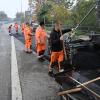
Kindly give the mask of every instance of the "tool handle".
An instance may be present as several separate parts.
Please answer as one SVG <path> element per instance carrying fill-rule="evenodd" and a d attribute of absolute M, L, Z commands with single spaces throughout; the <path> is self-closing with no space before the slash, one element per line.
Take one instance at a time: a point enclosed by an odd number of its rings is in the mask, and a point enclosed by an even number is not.
<path fill-rule="evenodd" d="M 78 88 L 82 86 L 83 85 L 87 85 L 96 81 L 100 80 L 100 77 L 98 77 L 94 79 L 86 82 L 81 85 L 77 85 L 76 87 L 78 87 Z"/>
<path fill-rule="evenodd" d="M 81 91 L 82 88 L 74 88 L 76 89 L 72 89 L 64 91 L 58 93 L 59 97 L 61 95 L 70 94 L 68 93 L 73 93 Z"/>

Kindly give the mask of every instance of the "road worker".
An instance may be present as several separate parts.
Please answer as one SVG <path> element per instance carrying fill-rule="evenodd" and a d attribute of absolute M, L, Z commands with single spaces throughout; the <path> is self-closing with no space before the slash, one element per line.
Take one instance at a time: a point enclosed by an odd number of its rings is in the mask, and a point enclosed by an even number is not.
<path fill-rule="evenodd" d="M 18 23 L 16 21 L 15 26 L 14 24 L 16 34 L 18 35 Z"/>
<path fill-rule="evenodd" d="M 53 66 L 56 61 L 58 62 L 58 70 L 59 72 L 64 71 L 62 69 L 62 65 L 64 58 L 63 44 L 62 40 L 63 42 L 63 34 L 61 37 L 61 33 L 64 34 L 64 33 L 72 31 L 72 29 L 69 29 L 61 30 L 61 22 L 60 21 L 56 21 L 54 28 L 51 33 L 50 35 L 50 39 L 51 51 L 51 58 L 49 68 L 49 73 L 47 74 L 52 75 L 53 75 L 53 69 L 52 71 Z"/>
<path fill-rule="evenodd" d="M 8 28 L 9 36 L 12 32 L 10 31 L 12 30 L 12 26 L 11 24 Z"/>
<path fill-rule="evenodd" d="M 47 34 L 45 30 L 45 27 L 44 22 L 40 22 L 40 23 L 39 27 L 37 27 L 35 35 L 36 45 L 36 50 L 38 57 L 39 60 L 43 59 L 44 54 L 46 47 L 46 42 Z"/>
<path fill-rule="evenodd" d="M 25 41 L 25 52 L 28 53 L 32 53 L 31 47 L 32 43 L 32 33 L 29 23 L 26 23 L 26 25 L 24 29 L 24 33 Z"/>

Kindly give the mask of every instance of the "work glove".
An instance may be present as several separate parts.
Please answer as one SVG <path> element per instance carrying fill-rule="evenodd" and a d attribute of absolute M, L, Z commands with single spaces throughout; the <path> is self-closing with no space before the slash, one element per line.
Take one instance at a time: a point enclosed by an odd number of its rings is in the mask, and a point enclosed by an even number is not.
<path fill-rule="evenodd" d="M 77 30 L 74 28 L 71 29 L 73 33 L 74 32 Z"/>
<path fill-rule="evenodd" d="M 71 36 L 72 38 L 75 34 L 76 30 L 75 28 L 72 28 Z"/>

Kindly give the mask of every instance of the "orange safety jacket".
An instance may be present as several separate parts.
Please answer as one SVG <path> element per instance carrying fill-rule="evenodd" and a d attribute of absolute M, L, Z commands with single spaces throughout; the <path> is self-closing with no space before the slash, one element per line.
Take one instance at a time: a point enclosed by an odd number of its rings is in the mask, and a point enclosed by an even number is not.
<path fill-rule="evenodd" d="M 43 29 L 40 25 L 36 30 L 35 39 L 36 37 L 36 44 L 41 44 L 46 45 L 46 37 L 47 33 L 46 33 L 45 29 Z"/>
<path fill-rule="evenodd" d="M 32 35 L 31 28 L 26 26 L 24 29 L 24 32 L 25 40 L 31 40 L 32 39 Z"/>

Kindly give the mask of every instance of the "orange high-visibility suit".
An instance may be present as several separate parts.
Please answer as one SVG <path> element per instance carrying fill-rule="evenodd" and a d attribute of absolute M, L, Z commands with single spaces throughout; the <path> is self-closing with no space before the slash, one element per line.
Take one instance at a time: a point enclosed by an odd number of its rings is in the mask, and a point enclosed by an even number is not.
<path fill-rule="evenodd" d="M 26 49 L 30 49 L 30 48 L 32 44 L 32 35 L 31 28 L 27 26 L 24 28 L 25 43 L 25 45 Z"/>
<path fill-rule="evenodd" d="M 14 25 L 16 32 L 17 34 L 18 32 L 18 23 L 15 23 L 15 27 Z"/>
<path fill-rule="evenodd" d="M 46 48 L 46 38 L 47 34 L 45 30 L 45 29 L 40 26 L 36 29 L 35 39 L 36 37 L 36 50 L 38 55 L 42 55 L 44 52 Z M 42 54 L 40 53 L 43 52 Z"/>

